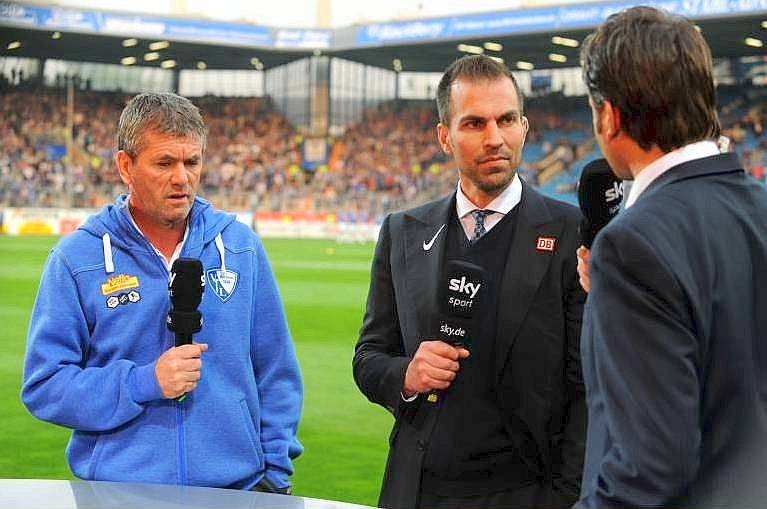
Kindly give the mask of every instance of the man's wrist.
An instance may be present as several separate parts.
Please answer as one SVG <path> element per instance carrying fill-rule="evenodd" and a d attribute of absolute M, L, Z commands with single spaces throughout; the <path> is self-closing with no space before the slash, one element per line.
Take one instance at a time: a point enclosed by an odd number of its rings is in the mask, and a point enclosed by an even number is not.
<path fill-rule="evenodd" d="M 407 402 L 411 402 L 415 400 L 418 397 L 419 393 L 417 392 L 412 392 L 412 394 L 408 395 L 409 391 L 406 391 L 404 388 L 400 393 L 403 400 L 403 401 Z"/>
<path fill-rule="evenodd" d="M 150 401 L 163 398 L 162 389 L 156 376 L 156 361 L 152 363 L 140 366 L 136 366 L 132 368 L 128 376 L 127 383 L 131 397 L 136 404 L 143 404 Z"/>

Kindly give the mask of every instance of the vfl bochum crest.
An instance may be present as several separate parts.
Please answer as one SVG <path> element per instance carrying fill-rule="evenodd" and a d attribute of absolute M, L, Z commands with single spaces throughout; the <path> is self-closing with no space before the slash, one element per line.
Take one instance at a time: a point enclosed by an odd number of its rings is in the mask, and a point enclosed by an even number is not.
<path fill-rule="evenodd" d="M 231 297 L 236 287 L 238 280 L 238 273 L 227 269 L 215 268 L 217 269 L 211 269 L 206 272 L 208 281 L 208 286 L 222 302 L 228 301 Z"/>

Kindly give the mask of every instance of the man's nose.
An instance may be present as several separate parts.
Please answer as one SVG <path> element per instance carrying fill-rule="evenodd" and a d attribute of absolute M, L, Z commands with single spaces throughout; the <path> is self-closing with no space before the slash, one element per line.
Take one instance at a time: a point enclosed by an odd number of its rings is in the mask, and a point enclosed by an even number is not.
<path fill-rule="evenodd" d="M 175 185 L 185 185 L 188 181 L 188 173 L 182 160 L 172 166 L 171 171 L 171 182 Z"/>
<path fill-rule="evenodd" d="M 503 139 L 498 125 L 495 121 L 491 121 L 486 123 L 485 127 L 484 140 L 484 144 L 488 147 L 496 148 L 500 147 L 503 143 Z"/>

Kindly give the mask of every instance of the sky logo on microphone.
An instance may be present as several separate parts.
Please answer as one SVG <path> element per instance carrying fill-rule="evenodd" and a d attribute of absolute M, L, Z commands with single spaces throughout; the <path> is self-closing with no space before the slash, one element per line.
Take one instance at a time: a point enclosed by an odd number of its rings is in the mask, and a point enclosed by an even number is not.
<path fill-rule="evenodd" d="M 450 295 L 447 300 L 448 307 L 452 312 L 465 313 L 471 310 L 474 304 L 474 300 L 482 286 L 482 283 L 469 281 L 465 275 L 458 278 L 451 278 L 448 282 L 448 287 L 451 292 L 455 292 L 459 294 L 458 296 Z"/>
<path fill-rule="evenodd" d="M 440 285 L 440 309 L 444 316 L 461 320 L 471 320 L 479 310 L 483 293 L 486 293 L 486 283 L 485 270 L 481 267 L 465 260 L 447 260 L 442 281 Z M 466 328 L 466 323 L 461 326 Z"/>
<path fill-rule="evenodd" d="M 622 200 L 624 193 L 623 181 L 617 181 L 613 183 L 612 187 L 605 189 L 605 202 L 609 203 L 616 200 Z"/>
<path fill-rule="evenodd" d="M 616 215 L 619 211 L 624 197 L 624 188 L 623 181 L 614 181 L 611 187 L 605 189 L 605 202 L 608 208 L 608 213 L 612 216 Z"/>
<path fill-rule="evenodd" d="M 462 276 L 461 279 L 454 278 L 449 280 L 449 289 L 452 291 L 456 291 L 460 293 L 466 293 L 470 298 L 474 298 L 481 287 L 481 283 L 476 283 L 468 282 L 466 276 Z"/>

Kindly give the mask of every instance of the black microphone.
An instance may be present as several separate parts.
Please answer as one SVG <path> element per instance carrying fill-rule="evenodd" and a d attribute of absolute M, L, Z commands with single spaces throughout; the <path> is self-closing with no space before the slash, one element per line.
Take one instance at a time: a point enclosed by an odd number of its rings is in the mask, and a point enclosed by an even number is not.
<path fill-rule="evenodd" d="M 198 259 L 184 258 L 178 258 L 173 263 L 169 279 L 168 289 L 172 307 L 167 317 L 167 327 L 175 333 L 175 346 L 179 346 L 192 343 L 192 334 L 200 331 L 202 326 L 202 315 L 197 309 L 201 301 L 204 289 L 204 280 L 202 263 Z"/>
<path fill-rule="evenodd" d="M 598 232 L 614 217 L 618 214 L 624 193 L 622 180 L 615 175 L 605 159 L 596 159 L 585 166 L 581 175 L 578 187 L 578 197 L 579 205 L 584 217 L 579 228 L 582 243 L 585 247 L 590 248 Z"/>
<path fill-rule="evenodd" d="M 457 347 L 467 347 L 472 340 L 476 330 L 476 325 L 481 318 L 481 305 L 484 295 L 487 291 L 486 272 L 483 268 L 473 263 L 461 260 L 447 260 L 440 285 L 438 297 L 439 301 L 438 330 L 437 338 L 444 342 Z M 427 402 L 436 403 L 441 399 L 441 391 L 431 391 L 427 397 Z"/>

